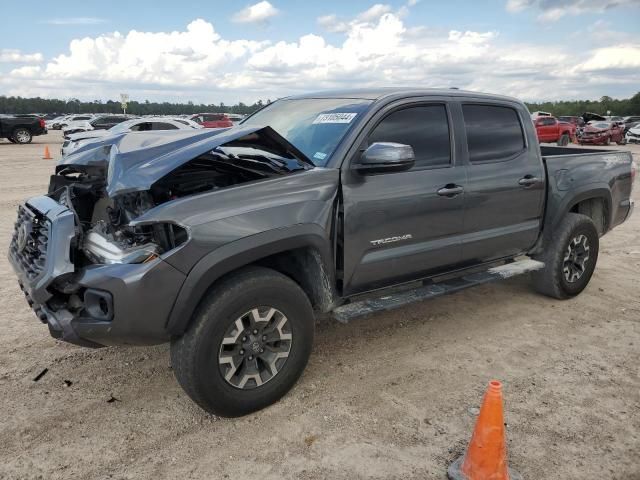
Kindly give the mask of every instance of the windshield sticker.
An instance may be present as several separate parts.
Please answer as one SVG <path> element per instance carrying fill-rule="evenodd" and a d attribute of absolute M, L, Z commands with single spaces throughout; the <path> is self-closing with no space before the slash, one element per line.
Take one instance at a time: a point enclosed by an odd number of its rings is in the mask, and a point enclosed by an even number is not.
<path fill-rule="evenodd" d="M 327 156 L 327 154 L 322 152 L 316 152 L 313 156 L 313 158 L 320 160 L 324 160 Z"/>
<path fill-rule="evenodd" d="M 319 114 L 316 118 L 312 123 L 315 124 L 320 124 L 335 123 L 339 124 L 346 123 L 350 123 L 357 115 L 357 113 L 339 113 L 334 113 Z"/>

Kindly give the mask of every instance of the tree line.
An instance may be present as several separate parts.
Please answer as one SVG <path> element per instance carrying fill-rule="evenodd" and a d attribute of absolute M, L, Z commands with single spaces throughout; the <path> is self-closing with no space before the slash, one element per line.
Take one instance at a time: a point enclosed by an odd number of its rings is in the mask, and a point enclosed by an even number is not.
<path fill-rule="evenodd" d="M 100 100 L 88 101 L 81 101 L 77 99 L 62 100 L 54 99 L 0 96 L 0 113 L 12 114 L 37 113 L 47 114 L 86 113 L 122 113 L 120 102 L 111 100 L 104 102 Z M 579 115 L 586 112 L 590 112 L 605 115 L 609 111 L 611 115 L 640 115 L 640 91 L 628 99 L 614 99 L 606 95 L 597 100 L 578 100 L 532 103 L 526 103 L 530 111 L 546 111 L 556 115 Z M 142 102 L 136 101 L 129 101 L 127 108 L 127 113 L 138 115 L 175 115 L 211 112 L 249 114 L 261 108 L 272 100 L 264 101 L 260 100 L 250 105 L 241 102 L 235 105 L 215 104 L 196 104 L 192 102 L 183 103 L 153 102 L 147 100 Z"/>
<path fill-rule="evenodd" d="M 17 96 L 0 96 L 0 114 L 27 114 L 31 113 L 50 114 L 92 113 L 122 113 L 121 102 L 110 100 L 104 102 L 100 100 L 84 101 L 77 99 L 62 100 L 58 99 L 34 98 L 28 98 Z M 249 114 L 261 108 L 266 104 L 271 103 L 271 99 L 264 102 L 260 100 L 252 104 L 248 105 L 241 102 L 235 105 L 226 105 L 222 102 L 218 104 L 197 104 L 192 102 L 182 103 L 160 102 L 151 102 L 147 100 L 142 102 L 136 101 L 129 101 L 127 105 L 127 113 L 135 115 L 175 115 L 211 112 L 222 113 Z"/>
<path fill-rule="evenodd" d="M 580 115 L 586 112 L 595 113 L 602 115 L 607 115 L 610 111 L 610 115 L 621 116 L 640 115 L 640 91 L 628 99 L 614 99 L 608 96 L 604 96 L 597 100 L 579 100 L 532 103 L 527 103 L 530 112 L 539 111 L 549 112 L 556 116 L 569 115 L 573 116 Z"/>

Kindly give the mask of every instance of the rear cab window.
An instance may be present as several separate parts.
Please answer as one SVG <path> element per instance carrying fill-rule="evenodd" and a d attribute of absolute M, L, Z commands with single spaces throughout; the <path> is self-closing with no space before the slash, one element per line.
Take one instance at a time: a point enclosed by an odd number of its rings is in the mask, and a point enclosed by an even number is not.
<path fill-rule="evenodd" d="M 524 151 L 526 147 L 524 131 L 519 115 L 515 108 L 499 105 L 471 104 L 463 104 L 462 106 L 469 158 L 470 163 L 484 163 L 509 160 L 518 154 Z"/>

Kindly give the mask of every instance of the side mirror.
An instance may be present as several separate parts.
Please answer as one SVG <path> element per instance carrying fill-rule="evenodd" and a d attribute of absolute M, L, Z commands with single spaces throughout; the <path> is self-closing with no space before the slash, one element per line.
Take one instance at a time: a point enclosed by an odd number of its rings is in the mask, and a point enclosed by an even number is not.
<path fill-rule="evenodd" d="M 354 168 L 363 174 L 407 171 L 415 165 L 415 155 L 412 147 L 409 145 L 387 142 L 376 142 L 369 146 L 362 154 L 359 162 L 354 165 Z"/>

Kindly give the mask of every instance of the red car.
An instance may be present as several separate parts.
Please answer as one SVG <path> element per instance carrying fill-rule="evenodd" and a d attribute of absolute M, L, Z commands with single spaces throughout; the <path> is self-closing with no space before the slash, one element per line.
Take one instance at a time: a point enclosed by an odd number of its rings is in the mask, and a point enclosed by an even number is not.
<path fill-rule="evenodd" d="M 233 126 L 233 122 L 225 114 L 219 113 L 202 113 L 193 115 L 190 119 L 201 125 L 205 128 L 228 128 Z"/>
<path fill-rule="evenodd" d="M 615 122 L 593 121 L 586 125 L 579 139 L 580 145 L 588 144 L 609 145 L 612 141 L 622 146 L 625 142 L 624 133 L 624 127 Z"/>
<path fill-rule="evenodd" d="M 556 143 L 560 146 L 565 146 L 575 139 L 576 133 L 576 126 L 571 123 L 558 121 L 555 117 L 549 116 L 544 116 L 535 118 L 534 123 L 539 143 Z"/>

